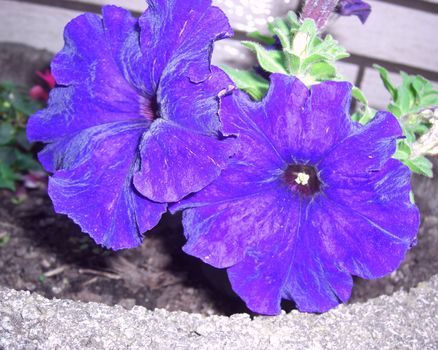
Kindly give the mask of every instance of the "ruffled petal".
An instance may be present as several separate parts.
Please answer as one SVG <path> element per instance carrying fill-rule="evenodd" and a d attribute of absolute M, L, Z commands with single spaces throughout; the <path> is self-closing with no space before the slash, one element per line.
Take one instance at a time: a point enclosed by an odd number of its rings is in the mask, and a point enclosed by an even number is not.
<path fill-rule="evenodd" d="M 219 118 L 219 95 L 230 89 L 233 85 L 232 81 L 223 71 L 213 65 L 212 72 L 206 80 L 201 83 L 193 83 L 186 75 L 166 75 L 162 77 L 157 94 L 157 98 L 160 106 L 160 116 L 165 119 L 170 120 L 186 128 L 191 129 L 204 134 L 216 137 L 221 129 L 221 124 Z"/>
<path fill-rule="evenodd" d="M 279 314 L 281 298 L 294 300 L 302 311 L 322 312 L 348 300 L 351 293 L 352 281 L 350 274 L 340 269 L 325 252 L 316 228 L 308 226 L 306 203 L 285 189 L 280 182 L 269 184 L 259 191 L 236 194 L 232 196 L 221 176 L 216 182 L 186 201 L 190 203 L 192 209 L 184 210 L 183 221 L 187 243 L 184 247 L 184 251 L 218 268 L 228 268 L 228 274 L 233 289 L 245 302 L 250 309 L 261 314 Z"/>
<path fill-rule="evenodd" d="M 237 135 L 240 146 L 239 150 L 235 157 L 237 163 L 241 164 L 241 170 L 244 171 L 244 175 L 250 178 L 265 178 L 270 176 L 269 173 L 284 167 L 286 163 L 277 150 L 271 139 L 266 135 L 265 130 L 257 121 L 267 116 L 260 107 L 260 103 L 255 103 L 250 100 L 249 96 L 242 92 L 237 90 L 226 96 L 221 99 L 221 103 L 220 116 L 222 121 L 225 134 Z"/>
<path fill-rule="evenodd" d="M 143 51 L 145 65 L 151 67 L 150 79 L 157 84 L 161 76 L 176 76 L 189 75 L 193 81 L 198 82 L 205 80 L 210 74 L 210 61 L 214 41 L 231 36 L 233 32 L 224 13 L 219 8 L 211 6 L 211 0 L 150 0 L 148 8 L 139 20 L 141 31 L 141 43 Z"/>
<path fill-rule="evenodd" d="M 32 116 L 28 123 L 27 130 L 28 138 L 32 141 L 40 141 L 52 143 L 63 143 L 85 129 L 104 124 L 130 120 L 134 123 L 140 120 L 149 121 L 147 117 L 148 95 L 139 95 L 140 85 L 135 86 L 131 83 L 136 79 L 130 70 L 142 61 L 138 40 L 138 30 L 135 19 L 125 10 L 112 6 L 103 8 L 103 19 L 96 15 L 90 14 L 81 15 L 70 22 L 65 29 L 65 46 L 52 63 L 52 70 L 59 86 L 51 91 L 48 107 Z M 57 171 L 57 159 L 70 156 L 65 154 L 55 154 L 56 146 L 42 156 L 43 164 L 48 171 Z M 138 71 L 139 76 L 143 75 Z"/>
<path fill-rule="evenodd" d="M 169 210 L 173 213 L 188 208 L 214 204 L 226 201 L 233 201 L 243 197 L 250 196 L 263 192 L 278 186 L 284 186 L 278 180 L 278 174 L 273 174 L 269 179 L 265 176 L 257 178 L 257 176 L 251 173 L 251 166 L 244 163 L 231 161 L 227 168 L 223 170 L 218 178 L 202 190 L 191 195 L 177 202 L 170 205 Z"/>
<path fill-rule="evenodd" d="M 222 170 L 227 166 L 229 159 L 235 152 L 236 143 L 230 138 L 222 140 L 196 133 L 163 119 L 160 119 L 154 122 L 142 140 L 140 148 L 141 160 L 141 167 L 134 177 L 134 183 L 137 190 L 149 199 L 159 202 L 176 202 L 189 194 L 200 190 L 217 178 Z"/>
<path fill-rule="evenodd" d="M 323 159 L 319 165 L 321 179 L 328 184 L 341 181 L 345 182 L 359 180 L 369 176 L 369 173 L 380 170 L 385 163 L 396 152 L 396 140 L 402 136 L 402 130 L 398 121 L 391 113 L 385 112 L 378 112 L 372 121 L 357 130 L 342 142 L 332 149 L 330 153 Z"/>
<path fill-rule="evenodd" d="M 351 102 L 351 93 L 352 85 L 347 82 L 340 82 L 329 81 L 314 85 L 310 88 L 310 99 L 307 105 L 307 109 L 304 113 L 304 123 L 302 127 L 302 133 L 299 140 L 302 148 L 298 154 L 302 154 L 303 159 L 313 162 L 324 155 L 352 132 L 354 126 L 349 113 Z"/>
<path fill-rule="evenodd" d="M 392 233 L 408 243 L 414 240 L 420 224 L 420 216 L 418 208 L 410 201 L 411 181 L 411 171 L 399 161 L 391 158 L 382 168 L 377 171 L 366 174 L 362 177 L 354 177 L 350 178 L 340 177 L 337 181 L 333 180 L 328 187 L 324 190 L 325 194 L 334 201 L 348 207 L 366 217 L 387 231 Z"/>
<path fill-rule="evenodd" d="M 270 88 L 265 98 L 259 102 L 252 101 L 248 95 L 238 90 L 232 91 L 231 95 L 222 98 L 220 115 L 223 125 L 223 129 L 226 134 L 235 134 L 239 136 L 240 142 L 248 147 L 242 146 L 245 159 L 252 157 L 258 158 L 258 162 L 263 161 L 269 163 L 287 162 L 290 158 L 290 152 L 284 152 L 283 145 L 293 142 L 297 144 L 300 133 L 301 112 L 309 97 L 309 90 L 296 78 L 272 73 Z M 259 151 L 263 153 L 258 156 Z"/>
<path fill-rule="evenodd" d="M 271 223 L 272 227 L 279 227 L 267 241 L 259 240 L 258 244 L 248 248 L 244 259 L 228 269 L 228 273 L 232 287 L 246 303 L 249 308 L 258 313 L 272 315 L 279 314 L 281 299 L 286 299 L 294 301 L 299 309 L 306 312 L 324 312 L 336 306 L 341 302 L 347 301 L 351 293 L 352 285 L 352 277 L 333 263 L 332 257 L 327 255 L 320 238 L 318 229 L 309 225 L 308 210 L 309 203 L 304 199 L 289 202 L 290 206 L 280 219 L 273 217 Z"/>
<path fill-rule="evenodd" d="M 244 258 L 239 262 L 227 269 L 229 279 L 233 289 L 245 302 L 249 309 L 261 314 L 273 315 L 280 314 L 281 306 L 282 290 L 288 275 L 294 251 L 294 247 L 299 233 L 303 212 L 303 208 L 299 198 L 283 192 L 276 195 L 277 202 L 261 219 L 262 224 L 261 229 L 257 222 L 247 230 L 241 230 L 242 224 L 238 224 L 240 228 L 240 236 L 244 232 L 254 238 L 252 246 L 247 246 Z M 263 198 L 261 194 L 258 199 Z"/>
<path fill-rule="evenodd" d="M 27 134 L 30 141 L 52 142 L 71 135 L 93 126 L 120 121 L 133 120 L 134 122 L 139 119 L 147 120 L 140 116 L 139 109 L 138 96 L 126 91 L 126 95 L 115 100 L 112 104 L 108 105 L 95 94 L 93 98 L 88 92 L 74 86 L 57 87 L 51 91 L 47 109 L 42 110 L 31 116 L 27 125 Z"/>
<path fill-rule="evenodd" d="M 411 172 L 401 162 L 390 158 L 396 150 L 396 139 L 402 135 L 401 128 L 396 118 L 391 113 L 379 112 L 374 119 L 340 144 L 323 160 L 319 166 L 320 171 L 319 176 L 324 184 L 324 193 L 335 202 L 347 207 L 370 220 L 406 243 L 411 244 L 417 234 L 419 223 L 419 210 L 410 200 L 410 186 Z"/>
<path fill-rule="evenodd" d="M 337 266 L 326 252 L 317 231 L 303 227 L 300 231 L 301 236 L 294 247 L 295 252 L 293 261 L 290 266 L 289 273 L 282 290 L 282 296 L 283 298 L 294 302 L 299 310 L 305 312 L 315 312 L 320 313 L 325 312 L 335 307 L 342 302 L 347 302 L 350 297 L 353 286 L 353 280 L 350 274 Z"/>
<path fill-rule="evenodd" d="M 280 74 L 272 74 L 270 88 L 264 99 L 258 103 L 251 102 L 242 92 L 235 93 L 236 105 L 242 105 L 240 114 L 245 113 L 250 115 L 253 128 L 263 134 L 282 159 L 288 163 L 304 161 L 312 163 L 316 163 L 326 153 L 349 134 L 353 128 L 353 123 L 350 118 L 349 111 L 351 99 L 351 84 L 344 82 L 326 82 L 312 86 L 310 90 L 297 78 Z M 229 113 L 221 112 L 221 118 L 224 125 L 224 131 L 230 133 L 244 133 L 247 128 L 248 122 L 244 122 L 240 115 L 240 122 L 234 117 L 237 113 Z"/>
<path fill-rule="evenodd" d="M 106 96 L 102 93 L 100 97 L 111 107 L 111 100 L 119 100 L 117 96 L 124 96 L 125 89 L 131 89 L 135 88 L 145 93 L 152 94 L 154 90 L 147 74 L 149 67 L 144 65 L 143 59 L 140 47 L 140 32 L 137 20 L 127 10 L 114 6 L 104 6 L 102 10 L 102 17 L 95 14 L 86 13 L 75 18 L 66 26 L 64 34 L 65 46 L 56 56 L 52 63 L 52 72 L 58 84 L 63 85 L 74 85 L 81 86 L 85 90 L 90 90 L 90 95 L 95 96 L 94 89 L 103 81 L 105 86 L 98 87 L 112 93 Z M 118 93 L 118 89 L 123 90 Z"/>
<path fill-rule="evenodd" d="M 278 191 L 275 186 L 271 185 L 261 194 L 248 193 L 244 196 L 215 201 L 214 198 L 209 199 L 197 208 L 186 210 L 183 215 L 184 232 L 187 238 L 187 242 L 183 249 L 186 253 L 195 256 L 217 268 L 224 268 L 232 266 L 244 258 L 246 251 L 254 244 L 262 249 L 263 241 L 267 241 L 279 233 L 277 223 L 285 220 L 283 215 L 294 215 L 278 209 L 277 203 L 284 198 L 279 198 Z M 241 226 L 246 227 L 243 231 Z"/>
<path fill-rule="evenodd" d="M 315 210 L 315 204 L 313 199 L 302 212 L 303 216 L 293 248 L 293 254 L 289 264 L 289 272 L 282 289 L 282 297 L 295 302 L 299 310 L 306 312 L 325 312 L 342 302 L 346 302 L 350 297 L 353 285 L 353 281 L 351 275 L 337 263 L 337 262 L 328 252 L 327 247 L 330 247 L 330 243 L 321 233 L 319 223 L 312 214 Z M 326 208 L 316 208 L 323 211 Z"/>
<path fill-rule="evenodd" d="M 136 149 L 144 129 L 142 124 L 132 125 L 131 123 L 123 125 L 120 124 L 94 128 L 92 133 L 88 129 L 86 135 L 79 134 L 71 140 L 70 149 L 81 146 L 75 155 L 75 166 L 70 170 L 62 170 L 57 172 L 50 178 L 49 187 L 49 194 L 53 202 L 56 211 L 67 215 L 72 219 L 99 244 L 114 249 L 130 248 L 138 246 L 142 241 L 142 234 L 157 224 L 162 214 L 166 209 L 166 204 L 154 203 L 141 196 L 132 185 L 132 179 L 139 162 Z"/>
<path fill-rule="evenodd" d="M 328 255 L 339 267 L 353 275 L 369 279 L 380 278 L 393 271 L 400 265 L 411 245 L 411 240 L 404 237 L 397 232 L 390 232 L 369 217 L 353 209 L 333 201 L 325 196 L 320 196 L 314 201 L 313 210 L 309 217 L 314 227 L 318 230 Z M 416 228 L 411 228 L 416 234 Z"/>

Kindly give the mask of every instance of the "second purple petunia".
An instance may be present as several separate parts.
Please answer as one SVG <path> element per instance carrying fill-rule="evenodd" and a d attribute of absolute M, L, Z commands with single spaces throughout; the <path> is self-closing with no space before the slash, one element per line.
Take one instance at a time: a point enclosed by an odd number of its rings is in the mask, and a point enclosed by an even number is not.
<path fill-rule="evenodd" d="M 48 108 L 31 117 L 27 128 L 29 140 L 48 143 L 39 157 L 46 170 L 54 173 L 49 182 L 49 193 L 57 212 L 66 214 L 90 234 L 97 243 L 115 249 L 134 247 L 141 243 L 143 233 L 156 225 L 169 202 L 174 202 L 206 186 L 218 176 L 233 153 L 233 144 L 221 135 L 220 130 L 218 94 L 230 84 L 228 77 L 218 69 L 209 65 L 214 41 L 230 36 L 232 32 L 226 17 L 220 9 L 211 6 L 211 0 L 150 0 L 148 9 L 139 19 L 133 18 L 126 10 L 113 6 L 103 7 L 102 18 L 94 14 L 84 14 L 70 22 L 65 29 L 65 46 L 52 62 L 52 71 L 58 85 L 51 93 Z"/>
<path fill-rule="evenodd" d="M 362 0 L 340 0 L 337 6 L 335 11 L 339 14 L 343 16 L 357 16 L 362 23 L 364 24 L 367 20 L 371 12 L 371 6 L 367 3 Z"/>
<path fill-rule="evenodd" d="M 419 211 L 410 201 L 410 170 L 399 161 L 391 158 L 396 149 L 396 140 L 403 135 L 397 119 L 391 113 L 379 112 L 368 125 L 362 126 L 352 122 L 349 113 L 351 98 L 351 84 L 343 82 L 325 82 L 308 88 L 296 78 L 272 73 L 270 90 L 262 102 L 253 102 L 244 92 L 236 91 L 222 99 L 221 116 L 225 132 L 238 135 L 241 147 L 229 166 L 218 179 L 203 190 L 175 205 L 172 210 L 184 209 L 183 222 L 187 241 L 184 251 L 218 268 L 226 268 L 232 287 L 252 311 L 264 314 L 279 314 L 281 299 L 293 300 L 301 311 L 323 312 L 349 299 L 352 288 L 352 275 L 369 279 L 381 277 L 396 269 L 413 243 L 419 226 Z"/>

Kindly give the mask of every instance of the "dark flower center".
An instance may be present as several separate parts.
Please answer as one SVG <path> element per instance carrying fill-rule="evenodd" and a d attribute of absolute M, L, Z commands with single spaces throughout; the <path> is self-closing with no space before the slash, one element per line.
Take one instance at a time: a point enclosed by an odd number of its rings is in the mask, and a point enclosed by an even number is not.
<path fill-rule="evenodd" d="M 156 96 L 151 97 L 147 97 L 141 96 L 140 99 L 140 114 L 152 123 L 152 122 L 160 117 L 159 114 L 159 106 L 157 101 Z"/>
<path fill-rule="evenodd" d="M 319 191 L 321 183 L 319 179 L 316 171 L 313 166 L 298 164 L 292 164 L 287 167 L 284 173 L 284 178 L 286 183 L 292 190 L 297 191 L 301 194 L 306 195 L 312 195 Z"/>

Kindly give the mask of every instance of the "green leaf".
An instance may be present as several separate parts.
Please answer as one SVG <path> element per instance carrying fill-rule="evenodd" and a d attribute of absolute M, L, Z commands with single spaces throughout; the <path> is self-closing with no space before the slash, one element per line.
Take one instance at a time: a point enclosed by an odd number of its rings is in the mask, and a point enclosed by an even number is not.
<path fill-rule="evenodd" d="M 26 131 L 22 129 L 22 130 L 17 131 L 15 138 L 16 141 L 18 145 L 27 151 L 30 151 L 32 147 L 32 146 L 28 141 L 26 133 Z"/>
<path fill-rule="evenodd" d="M 423 96 L 420 99 L 420 108 L 426 108 L 434 106 L 438 106 L 438 95 L 430 94 L 431 95 Z"/>
<path fill-rule="evenodd" d="M 0 248 L 1 248 L 7 245 L 9 242 L 11 238 L 11 235 L 7 233 L 0 233 Z"/>
<path fill-rule="evenodd" d="M 394 153 L 393 158 L 404 161 L 405 160 L 409 159 L 409 158 L 411 154 L 411 150 L 409 146 L 402 140 L 398 142 L 397 146 L 397 150 L 395 154 Z"/>
<path fill-rule="evenodd" d="M 401 118 L 402 116 L 402 112 L 400 108 L 398 106 L 391 103 L 388 107 L 388 110 L 392 113 L 398 118 Z"/>
<path fill-rule="evenodd" d="M 318 31 L 317 28 L 315 21 L 307 18 L 307 19 L 304 20 L 300 28 L 300 31 L 308 33 L 313 36 L 316 36 Z"/>
<path fill-rule="evenodd" d="M 368 101 L 361 89 L 360 89 L 357 87 L 353 87 L 352 92 L 352 96 L 361 103 L 366 106 L 368 106 Z"/>
<path fill-rule="evenodd" d="M 0 188 L 8 189 L 12 191 L 15 191 L 16 187 L 15 186 L 15 182 L 18 178 L 18 177 L 13 171 L 10 167 L 3 163 L 0 163 Z"/>
<path fill-rule="evenodd" d="M 413 204 L 415 204 L 415 197 L 413 191 L 410 191 L 409 196 L 410 194 L 410 202 Z"/>
<path fill-rule="evenodd" d="M 280 73 L 287 74 L 284 63 L 284 57 L 281 51 L 274 50 L 268 51 L 261 45 L 257 43 L 248 41 L 243 41 L 242 43 L 243 45 L 256 53 L 258 61 L 261 66 L 265 71 L 273 73 Z"/>
<path fill-rule="evenodd" d="M 300 21 L 294 12 L 289 12 L 286 20 L 277 19 L 267 25 L 274 38 L 268 38 L 258 32 L 251 33 L 250 35 L 265 44 L 272 45 L 273 39 L 278 38 L 282 46 L 282 50 L 268 50 L 263 46 L 255 42 L 247 41 L 241 43 L 251 50 L 256 53 L 259 65 L 267 72 L 272 73 L 279 73 L 297 76 L 307 85 L 311 85 L 317 82 L 328 80 L 336 80 L 340 78 L 334 65 L 335 61 L 349 56 L 345 49 L 331 36 L 327 35 L 323 38 L 319 36 L 316 24 L 312 19 L 307 19 Z M 261 95 L 256 91 L 256 96 Z"/>
<path fill-rule="evenodd" d="M 21 171 L 36 170 L 41 170 L 41 167 L 39 163 L 34 159 L 32 154 L 30 153 L 24 153 L 16 149 L 15 150 L 15 161 L 14 166 L 17 170 Z"/>
<path fill-rule="evenodd" d="M 287 20 L 291 27 L 294 28 L 298 28 L 300 24 L 299 21 L 298 17 L 296 13 L 292 11 L 289 11 L 287 15 Z"/>
<path fill-rule="evenodd" d="M 304 59 L 303 62 L 302 66 L 303 70 L 305 70 L 310 66 L 313 64 L 326 61 L 325 60 L 325 56 L 322 55 L 318 53 L 319 54 L 313 54 Z"/>
<path fill-rule="evenodd" d="M 5 145 L 11 142 L 12 141 L 14 137 L 15 131 L 14 127 L 10 124 L 6 122 L 2 123 L 0 123 L 0 146 Z"/>
<path fill-rule="evenodd" d="M 278 37 L 283 48 L 283 49 L 288 50 L 290 49 L 291 42 L 290 33 L 291 32 L 287 31 L 286 32 L 279 28 L 274 28 L 273 30 L 274 34 Z"/>
<path fill-rule="evenodd" d="M 321 81 L 334 79 L 336 76 L 336 69 L 332 64 L 325 62 L 319 62 L 314 64 L 310 70 L 310 75 L 315 78 L 316 81 Z"/>
<path fill-rule="evenodd" d="M 414 160 L 404 160 L 403 163 L 407 165 L 410 168 L 412 172 L 416 173 L 432 178 L 433 176 L 433 164 L 425 157 L 420 156 L 422 157 L 415 158 Z"/>
<path fill-rule="evenodd" d="M 281 19 L 277 19 L 272 22 L 268 23 L 268 28 L 271 33 L 275 35 L 276 35 L 276 31 L 280 31 L 283 33 L 289 34 L 290 32 L 289 26 L 288 26 L 287 22 Z"/>
<path fill-rule="evenodd" d="M 417 75 L 418 76 L 415 76 L 412 82 L 412 86 L 417 96 L 419 97 L 425 94 L 425 90 L 427 90 L 428 82 L 426 79 L 421 76 Z"/>
<path fill-rule="evenodd" d="M 405 134 L 407 144 L 410 145 L 415 142 L 416 138 L 415 134 L 413 132 L 410 128 L 404 127 L 403 130 L 404 136 Z"/>
<path fill-rule="evenodd" d="M 16 159 L 15 149 L 14 147 L 6 146 L 0 146 L 0 164 L 4 164 L 7 166 L 11 166 L 15 163 Z"/>
<path fill-rule="evenodd" d="M 360 124 L 365 125 L 375 117 L 376 111 L 373 109 L 367 106 L 365 106 L 361 116 L 359 120 L 358 121 Z"/>
<path fill-rule="evenodd" d="M 264 97 L 266 93 L 269 88 L 269 82 L 263 78 L 259 75 L 253 72 L 234 69 L 227 66 L 220 66 L 230 77 L 234 82 L 238 88 L 248 93 L 252 98 L 256 100 L 260 100 Z"/>
<path fill-rule="evenodd" d="M 397 98 L 393 100 L 397 105 L 401 111 L 401 116 L 405 115 L 411 111 L 412 107 L 415 103 L 415 91 L 411 84 L 412 82 L 412 78 L 402 71 L 401 74 L 403 81 L 401 86 L 397 90 Z"/>
<path fill-rule="evenodd" d="M 247 34 L 248 37 L 251 38 L 255 39 L 267 45 L 274 45 L 275 43 L 275 39 L 272 37 L 261 34 L 259 31 L 254 31 Z"/>
<path fill-rule="evenodd" d="M 378 71 L 386 89 L 391 95 L 394 100 L 397 98 L 397 91 L 393 84 L 392 83 L 389 78 L 389 74 L 387 70 L 385 68 L 378 65 L 373 65 L 374 68 Z"/>

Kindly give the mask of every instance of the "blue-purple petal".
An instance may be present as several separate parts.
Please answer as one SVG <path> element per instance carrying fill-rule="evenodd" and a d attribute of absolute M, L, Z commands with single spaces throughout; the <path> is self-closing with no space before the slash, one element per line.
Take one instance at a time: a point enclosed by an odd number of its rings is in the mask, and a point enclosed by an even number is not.
<path fill-rule="evenodd" d="M 340 0 L 335 11 L 339 14 L 343 16 L 357 16 L 362 23 L 364 24 L 368 18 L 371 12 L 371 6 L 363 0 Z"/>
<path fill-rule="evenodd" d="M 201 83 L 193 83 L 187 75 L 169 74 L 162 77 L 159 88 L 157 92 L 157 99 L 160 104 L 160 116 L 164 119 L 170 120 L 178 124 L 183 127 L 217 138 L 219 132 L 222 128 L 219 117 L 219 96 L 223 94 L 229 89 L 233 87 L 232 81 L 223 71 L 216 67 L 212 66 L 212 73 Z"/>
<path fill-rule="evenodd" d="M 243 259 L 249 247 L 253 245 L 262 246 L 262 242 L 274 238 L 278 231 L 275 225 L 275 221 L 282 221 L 286 211 L 279 211 L 276 205 L 278 201 L 284 199 L 278 196 L 279 191 L 274 184 L 266 187 L 264 192 L 260 195 L 252 193 L 224 200 L 211 198 L 208 204 L 198 208 L 185 210 L 183 217 L 184 231 L 188 241 L 184 247 L 184 251 L 218 268 L 225 268 L 230 267 Z M 246 230 L 241 230 L 243 224 Z"/>
<path fill-rule="evenodd" d="M 160 202 L 176 202 L 191 193 L 198 191 L 206 186 L 219 176 L 221 170 L 227 166 L 229 159 L 235 152 L 236 144 L 232 138 L 222 140 L 204 135 L 182 127 L 170 121 L 159 119 L 153 123 L 151 127 L 145 135 L 140 145 L 141 167 L 134 177 L 134 183 L 137 190 L 149 199 Z"/>
<path fill-rule="evenodd" d="M 143 125 L 127 124 L 124 129 L 121 125 L 98 129 L 82 146 L 81 151 L 77 152 L 77 157 L 84 156 L 83 160 L 79 162 L 71 169 L 57 171 L 49 180 L 49 194 L 57 212 L 66 214 L 72 219 L 99 244 L 116 249 L 137 247 L 142 241 L 142 234 L 157 224 L 161 216 L 166 210 L 166 204 L 151 202 L 140 195 L 132 185 L 132 178 L 139 162 L 136 151 L 137 146 L 143 132 Z"/>
<path fill-rule="evenodd" d="M 397 139 L 403 136 L 401 127 L 395 116 L 387 112 L 378 112 L 371 122 L 364 126 L 355 130 L 350 136 L 334 147 L 326 157 L 319 163 L 318 167 L 321 173 L 322 180 L 328 183 L 339 181 L 341 180 L 345 182 L 352 181 L 357 178 L 368 177 L 370 172 L 378 171 L 395 152 Z"/>
<path fill-rule="evenodd" d="M 144 65 L 151 67 L 150 77 L 157 85 L 160 78 L 168 75 L 175 76 L 189 75 L 194 82 L 204 81 L 210 74 L 210 61 L 214 41 L 229 37 L 233 34 L 227 18 L 220 9 L 211 5 L 211 0 L 150 0 L 148 8 L 139 20 L 141 31 L 141 42 L 143 49 Z"/>
<path fill-rule="evenodd" d="M 411 173 L 409 169 L 399 161 L 394 159 L 389 159 L 382 168 L 362 177 L 340 178 L 331 182 L 331 186 L 326 188 L 325 193 L 329 197 L 334 201 L 348 207 L 358 213 L 365 216 L 387 231 L 398 237 L 409 245 L 414 241 L 420 222 L 420 217 L 418 208 L 410 201 L 411 181 Z"/>
<path fill-rule="evenodd" d="M 263 135 L 285 162 L 291 162 L 303 160 L 316 162 L 327 152 L 350 133 L 353 127 L 353 123 L 349 115 L 349 111 L 351 99 L 351 84 L 346 82 L 326 82 L 312 86 L 310 90 L 297 78 L 280 74 L 272 74 L 270 88 L 264 99 L 257 103 L 252 102 L 242 93 L 235 93 L 236 105 L 233 112 L 220 112 L 225 132 L 236 133 L 242 128 L 248 128 L 243 123 L 236 120 L 235 114 L 250 114 L 251 127 Z"/>
<path fill-rule="evenodd" d="M 354 275 L 364 278 L 373 279 L 382 277 L 398 268 L 411 244 L 411 240 L 408 240 L 397 232 L 390 232 L 367 216 L 349 207 L 336 202 L 326 197 L 314 201 L 313 209 L 309 216 L 314 224 L 314 228 L 318 230 L 329 256 L 343 269 Z M 416 232 L 418 227 L 415 222 L 410 228 L 411 232 Z"/>
<path fill-rule="evenodd" d="M 122 67 L 116 64 L 127 51 L 140 52 L 138 41 L 131 40 L 129 36 L 139 36 L 134 21 L 128 11 L 112 6 L 103 8 L 104 20 L 93 14 L 84 14 L 71 21 L 65 29 L 65 46 L 52 63 L 52 70 L 59 86 L 51 91 L 48 107 L 32 116 L 28 123 L 27 130 L 28 138 L 32 141 L 55 142 L 66 142 L 65 138 L 73 137 L 77 133 L 88 128 L 103 124 L 130 120 L 147 119 L 141 115 L 142 103 L 148 96 L 140 97 L 138 89 L 128 81 L 131 77 L 126 68 L 134 63 L 132 59 Z M 55 160 L 46 159 L 45 164 L 47 170 L 52 171 L 58 169 L 54 166 Z M 113 28 L 105 30 L 104 24 Z M 57 158 L 65 155 L 58 153 Z M 134 58 L 141 62 L 141 57 Z M 115 41 L 114 46 L 109 40 Z"/>

